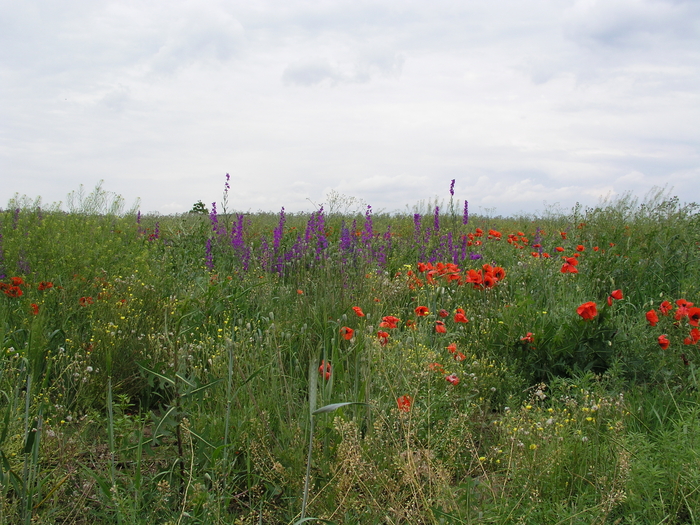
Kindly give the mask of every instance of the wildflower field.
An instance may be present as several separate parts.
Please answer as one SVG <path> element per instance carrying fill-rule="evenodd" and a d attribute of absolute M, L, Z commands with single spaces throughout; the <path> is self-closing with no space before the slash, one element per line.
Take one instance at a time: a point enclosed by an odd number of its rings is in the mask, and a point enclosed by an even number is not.
<path fill-rule="evenodd" d="M 538 217 L 491 217 L 469 214 L 468 203 L 452 195 L 401 214 L 378 213 L 356 199 L 333 194 L 325 206 L 310 214 L 248 214 L 227 210 L 228 177 L 221 202 L 195 205 L 191 213 L 168 216 L 142 215 L 99 187 L 65 211 L 17 197 L 0 214 L 0 523 L 395 524 L 658 524 L 700 523 L 700 326 L 700 209 L 659 191 L 640 203 L 630 196 Z"/>

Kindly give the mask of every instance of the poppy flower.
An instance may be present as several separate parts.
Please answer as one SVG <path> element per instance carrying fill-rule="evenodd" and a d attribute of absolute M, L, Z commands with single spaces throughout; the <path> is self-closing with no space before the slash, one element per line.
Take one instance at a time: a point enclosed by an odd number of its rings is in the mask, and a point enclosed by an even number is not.
<path fill-rule="evenodd" d="M 449 312 L 447 310 L 443 309 L 442 309 L 438 311 L 438 316 L 442 318 L 445 318 L 449 316 Z"/>
<path fill-rule="evenodd" d="M 329 362 L 325 362 L 323 359 L 319 368 L 319 374 L 323 376 L 325 380 L 329 380 L 331 375 L 331 363 Z"/>
<path fill-rule="evenodd" d="M 700 321 L 700 308 L 696 307 L 692 307 L 688 309 L 688 321 L 691 326 L 695 326 L 696 327 L 699 325 Z"/>
<path fill-rule="evenodd" d="M 38 290 L 41 291 L 52 288 L 53 286 L 53 282 L 41 281 L 38 286 Z"/>
<path fill-rule="evenodd" d="M 455 386 L 459 384 L 460 380 L 458 376 L 455 373 L 448 375 L 444 379 Z"/>
<path fill-rule="evenodd" d="M 441 321 L 436 321 L 435 325 L 435 329 L 436 333 L 446 333 L 447 330 L 446 329 L 445 323 Z"/>
<path fill-rule="evenodd" d="M 455 353 L 457 349 L 456 347 L 456 343 L 453 343 L 446 347 L 451 354 L 453 354 Z"/>
<path fill-rule="evenodd" d="M 444 373 L 444 369 L 442 365 L 436 362 L 435 362 L 428 364 L 428 369 L 440 373 Z"/>
<path fill-rule="evenodd" d="M 454 322 L 459 323 L 468 323 L 469 321 L 466 317 L 463 312 L 457 312 L 454 316 Z"/>
<path fill-rule="evenodd" d="M 670 342 L 666 335 L 660 335 L 658 338 L 658 343 L 663 350 L 665 350 L 669 347 L 670 343 Z"/>
<path fill-rule="evenodd" d="M 526 336 L 521 337 L 520 340 L 526 343 L 534 343 L 534 335 L 532 332 L 528 332 L 526 335 Z"/>
<path fill-rule="evenodd" d="M 600 251 L 599 250 L 599 248 L 600 247 L 597 246 L 593 247 L 593 251 L 596 252 Z"/>
<path fill-rule="evenodd" d="M 416 324 L 414 320 L 412 319 L 408 319 L 405 324 L 406 328 L 415 329 L 416 329 Z"/>
<path fill-rule="evenodd" d="M 299 289 L 297 289 L 297 293 L 298 295 L 302 295 L 304 294 L 303 290 Z"/>
<path fill-rule="evenodd" d="M 364 317 L 365 315 L 361 308 L 359 306 L 355 306 L 351 308 L 357 316 L 360 317 Z"/>
<path fill-rule="evenodd" d="M 428 307 L 424 306 L 419 306 L 415 308 L 415 311 L 416 315 L 421 316 L 425 316 L 429 314 L 429 310 Z"/>
<path fill-rule="evenodd" d="M 388 343 L 389 334 L 387 332 L 383 331 L 377 331 L 377 336 L 381 345 L 382 346 L 386 346 Z"/>
<path fill-rule="evenodd" d="M 546 252 L 544 252 L 543 254 L 542 252 L 542 257 L 545 258 L 550 258 L 550 254 Z"/>
<path fill-rule="evenodd" d="M 659 311 L 664 315 L 668 315 L 668 314 L 672 309 L 672 304 L 668 301 L 666 300 L 661 303 L 659 307 Z"/>
<path fill-rule="evenodd" d="M 560 246 L 559 246 L 554 249 L 558 252 L 564 252 L 564 248 Z"/>
<path fill-rule="evenodd" d="M 19 286 L 24 284 L 24 282 L 22 278 L 20 277 L 11 277 L 11 282 L 13 286 Z"/>
<path fill-rule="evenodd" d="M 91 303 L 92 305 L 94 301 L 92 297 L 81 297 L 79 300 L 79 304 L 84 307 L 90 305 Z"/>
<path fill-rule="evenodd" d="M 400 319 L 396 317 L 392 316 L 384 316 L 383 318 L 382 316 L 382 321 L 379 325 L 380 328 L 391 328 L 389 329 L 397 328 L 398 324 L 400 321 Z"/>
<path fill-rule="evenodd" d="M 649 323 L 652 327 L 657 325 L 656 324 L 659 322 L 659 318 L 655 310 L 651 310 L 647 312 L 646 313 L 646 318 Z"/>
<path fill-rule="evenodd" d="M 397 403 L 399 411 L 405 412 L 409 412 L 412 403 L 412 399 L 411 397 L 406 395 L 401 396 L 397 398 Z"/>
<path fill-rule="evenodd" d="M 561 238 L 564 240 L 568 239 L 567 238 L 567 233 L 565 232 L 560 232 Z"/>
<path fill-rule="evenodd" d="M 340 333 L 342 337 L 346 340 L 351 340 L 354 335 L 354 331 L 353 329 L 346 326 L 340 328 Z"/>
<path fill-rule="evenodd" d="M 597 307 L 595 302 L 590 301 L 585 303 L 584 303 L 577 308 L 577 314 L 585 320 L 590 320 L 597 316 Z"/>
<path fill-rule="evenodd" d="M 583 252 L 585 249 L 586 248 L 582 245 L 577 245 L 576 250 L 579 252 Z"/>
<path fill-rule="evenodd" d="M 612 306 L 613 300 L 613 299 L 617 300 L 621 300 L 623 298 L 623 294 L 621 290 L 617 290 L 613 291 L 607 299 L 608 306 Z"/>
<path fill-rule="evenodd" d="M 700 341 L 700 329 L 696 328 L 694 328 L 690 331 L 690 335 L 694 342 L 694 343 L 698 343 L 696 342 Z"/>
<path fill-rule="evenodd" d="M 5 285 L 3 288 L 3 292 L 9 297 L 16 298 L 23 296 L 23 292 L 19 286 L 15 286 Z"/>
<path fill-rule="evenodd" d="M 39 308 L 37 304 L 33 303 L 29 306 L 31 306 L 33 316 L 34 315 L 38 315 L 39 311 Z"/>
<path fill-rule="evenodd" d="M 453 357 L 456 361 L 460 362 L 466 359 L 466 356 L 461 352 L 456 352 Z"/>

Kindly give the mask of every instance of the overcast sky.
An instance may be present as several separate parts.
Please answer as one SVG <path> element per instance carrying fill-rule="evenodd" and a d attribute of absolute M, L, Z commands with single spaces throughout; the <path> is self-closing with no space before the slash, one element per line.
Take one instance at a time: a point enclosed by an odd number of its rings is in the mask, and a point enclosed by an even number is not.
<path fill-rule="evenodd" d="M 140 196 L 142 212 L 181 213 L 198 201 L 220 203 L 226 174 L 232 175 L 228 208 L 243 211 L 313 210 L 331 190 L 366 201 L 376 210 L 402 210 L 434 197 L 449 198 L 450 179 L 456 179 L 455 199 L 469 199 L 470 209 L 506 215 L 539 212 L 556 203 L 567 210 L 577 201 L 590 206 L 602 197 L 632 191 L 642 198 L 653 186 L 665 186 L 684 201 L 700 201 L 700 3 L 696 0 L 361 1 L 194 1 L 188 2 L 0 1 L 0 207 L 17 192 L 49 202 L 62 201 L 82 184 L 89 190 L 103 178 L 105 189 L 124 195 L 129 205 Z"/>

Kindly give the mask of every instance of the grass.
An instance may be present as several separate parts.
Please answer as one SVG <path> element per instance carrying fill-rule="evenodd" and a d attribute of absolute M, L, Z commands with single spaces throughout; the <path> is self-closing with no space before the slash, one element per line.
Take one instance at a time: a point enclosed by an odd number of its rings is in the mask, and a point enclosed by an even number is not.
<path fill-rule="evenodd" d="M 461 202 L 430 203 L 405 214 L 374 213 L 362 202 L 333 193 L 328 210 L 304 214 L 241 214 L 222 211 L 143 217 L 99 186 L 91 195 L 72 194 L 70 214 L 18 197 L 0 215 L 0 523 L 345 523 L 349 524 L 576 523 L 697 523 L 700 504 L 699 424 L 697 310 L 681 301 L 700 301 L 699 209 L 658 192 L 639 203 L 629 196 L 591 208 L 543 217 L 472 217 L 464 225 Z M 595 315 L 577 314 L 578 307 L 594 301 Z M 575 259 L 575 273 L 563 272 L 564 258 Z M 659 322 L 651 327 L 645 313 L 656 311 Z"/>

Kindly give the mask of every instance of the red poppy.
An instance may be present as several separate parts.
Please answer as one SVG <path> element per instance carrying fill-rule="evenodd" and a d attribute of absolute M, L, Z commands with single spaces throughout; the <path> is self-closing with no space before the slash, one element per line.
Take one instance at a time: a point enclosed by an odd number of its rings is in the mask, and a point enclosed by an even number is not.
<path fill-rule="evenodd" d="M 86 306 L 94 303 L 94 301 L 92 297 L 81 297 L 79 300 L 79 304 L 84 307 Z"/>
<path fill-rule="evenodd" d="M 690 331 L 690 335 L 694 342 L 697 343 L 699 340 L 700 342 L 700 329 L 696 328 L 694 328 Z"/>
<path fill-rule="evenodd" d="M 646 313 L 646 318 L 649 323 L 651 326 L 655 326 L 659 322 L 659 318 L 655 310 L 651 310 L 647 312 Z"/>
<path fill-rule="evenodd" d="M 406 327 L 412 329 L 416 329 L 416 324 L 414 320 L 412 319 L 408 319 L 405 324 Z"/>
<path fill-rule="evenodd" d="M 453 343 L 446 347 L 451 354 L 453 354 L 455 353 L 457 349 L 456 347 L 456 343 Z"/>
<path fill-rule="evenodd" d="M 435 331 L 438 333 L 446 333 L 446 327 L 444 322 L 440 321 L 436 321 L 435 324 Z"/>
<path fill-rule="evenodd" d="M 567 238 L 567 233 L 565 232 L 560 232 L 561 238 L 564 240 L 568 239 Z"/>
<path fill-rule="evenodd" d="M 409 412 L 412 402 L 412 398 L 407 395 L 403 395 L 397 398 L 397 403 L 399 411 L 405 412 Z"/>
<path fill-rule="evenodd" d="M 360 317 L 364 317 L 365 315 L 361 308 L 359 306 L 355 306 L 351 308 L 357 316 Z"/>
<path fill-rule="evenodd" d="M 380 328 L 391 328 L 389 329 L 397 328 L 398 324 L 400 321 L 400 319 L 396 317 L 392 316 L 383 316 L 382 321 L 379 325 Z"/>
<path fill-rule="evenodd" d="M 660 335 L 658 338 L 658 343 L 663 350 L 665 350 L 669 347 L 670 343 L 670 342 L 666 335 Z"/>
<path fill-rule="evenodd" d="M 428 364 L 428 369 L 440 373 L 444 373 L 444 369 L 442 365 L 436 362 L 435 362 Z"/>
<path fill-rule="evenodd" d="M 458 385 L 460 381 L 459 377 L 456 374 L 452 373 L 454 374 L 447 375 L 444 379 L 453 385 Z"/>
<path fill-rule="evenodd" d="M 340 333 L 343 338 L 347 340 L 351 340 L 354 335 L 354 331 L 353 329 L 346 326 L 340 328 Z"/>
<path fill-rule="evenodd" d="M 554 249 L 558 252 L 563 252 L 565 251 L 563 247 L 559 246 Z"/>
<path fill-rule="evenodd" d="M 19 286 L 11 286 L 4 283 L 1 283 L 6 285 L 2 287 L 4 293 L 9 297 L 17 298 L 23 295 L 23 292 Z"/>
<path fill-rule="evenodd" d="M 33 316 L 34 315 L 38 315 L 39 311 L 39 308 L 37 304 L 33 303 L 29 306 L 31 306 Z"/>
<path fill-rule="evenodd" d="M 696 307 L 692 307 L 688 309 L 688 321 L 691 326 L 695 326 L 696 327 L 699 325 L 700 321 L 700 308 Z"/>
<path fill-rule="evenodd" d="M 599 251 L 599 247 L 598 246 L 594 246 L 596 247 L 593 247 L 593 251 L 597 252 Z"/>
<path fill-rule="evenodd" d="M 577 245 L 576 250 L 579 252 L 583 252 L 585 249 L 586 248 L 582 245 Z"/>
<path fill-rule="evenodd" d="M 463 353 L 459 352 L 456 352 L 453 357 L 456 361 L 460 362 L 466 359 L 466 357 Z"/>
<path fill-rule="evenodd" d="M 438 316 L 442 318 L 445 318 L 449 316 L 449 312 L 447 310 L 443 309 L 442 309 L 438 311 Z"/>
<path fill-rule="evenodd" d="M 585 320 L 590 320 L 597 316 L 597 307 L 595 302 L 591 301 L 584 303 L 577 308 L 577 314 L 581 316 Z"/>
<path fill-rule="evenodd" d="M 324 377 L 325 380 L 329 380 L 331 375 L 331 363 L 329 362 L 325 362 L 323 359 L 318 369 L 320 374 Z"/>
<path fill-rule="evenodd" d="M 526 343 L 534 343 L 534 335 L 532 332 L 528 332 L 526 335 L 526 336 L 521 337 L 520 340 Z"/>
<path fill-rule="evenodd" d="M 543 254 L 542 252 L 542 257 L 545 258 L 550 258 L 550 254 L 546 252 L 544 252 Z"/>
<path fill-rule="evenodd" d="M 24 284 L 24 282 L 22 278 L 20 277 L 11 277 L 11 282 L 13 286 L 19 286 Z"/>
<path fill-rule="evenodd" d="M 685 308 L 689 308 L 691 307 L 695 304 L 684 299 L 679 299 L 675 301 L 675 302 L 678 307 Z"/>
<path fill-rule="evenodd" d="M 466 317 L 463 312 L 457 312 L 454 316 L 454 322 L 459 323 L 468 323 L 469 321 Z"/>
<path fill-rule="evenodd" d="M 621 290 L 616 290 L 612 292 L 610 296 L 608 296 L 607 301 L 608 306 L 612 306 L 613 300 L 614 299 L 619 300 L 623 298 L 623 295 Z"/>
<path fill-rule="evenodd" d="M 668 315 L 668 314 L 672 309 L 672 304 L 668 301 L 666 300 L 661 303 L 659 307 L 659 311 L 664 315 Z"/>
<path fill-rule="evenodd" d="M 298 295 L 302 295 L 304 294 L 303 290 L 299 289 L 297 289 L 297 293 Z"/>
<path fill-rule="evenodd" d="M 430 313 L 428 307 L 424 306 L 419 306 L 415 308 L 415 311 L 416 315 L 421 316 L 426 316 Z"/>
<path fill-rule="evenodd" d="M 38 290 L 41 291 L 52 288 L 53 287 L 53 283 L 51 282 L 41 281 L 38 286 Z"/>
<path fill-rule="evenodd" d="M 389 334 L 387 332 L 383 331 L 378 331 L 377 334 L 381 346 L 386 346 L 388 343 Z"/>
<path fill-rule="evenodd" d="M 578 271 L 576 267 L 567 263 L 565 263 L 562 267 L 560 271 L 562 272 L 560 273 L 570 273 L 574 274 L 578 273 Z"/>

